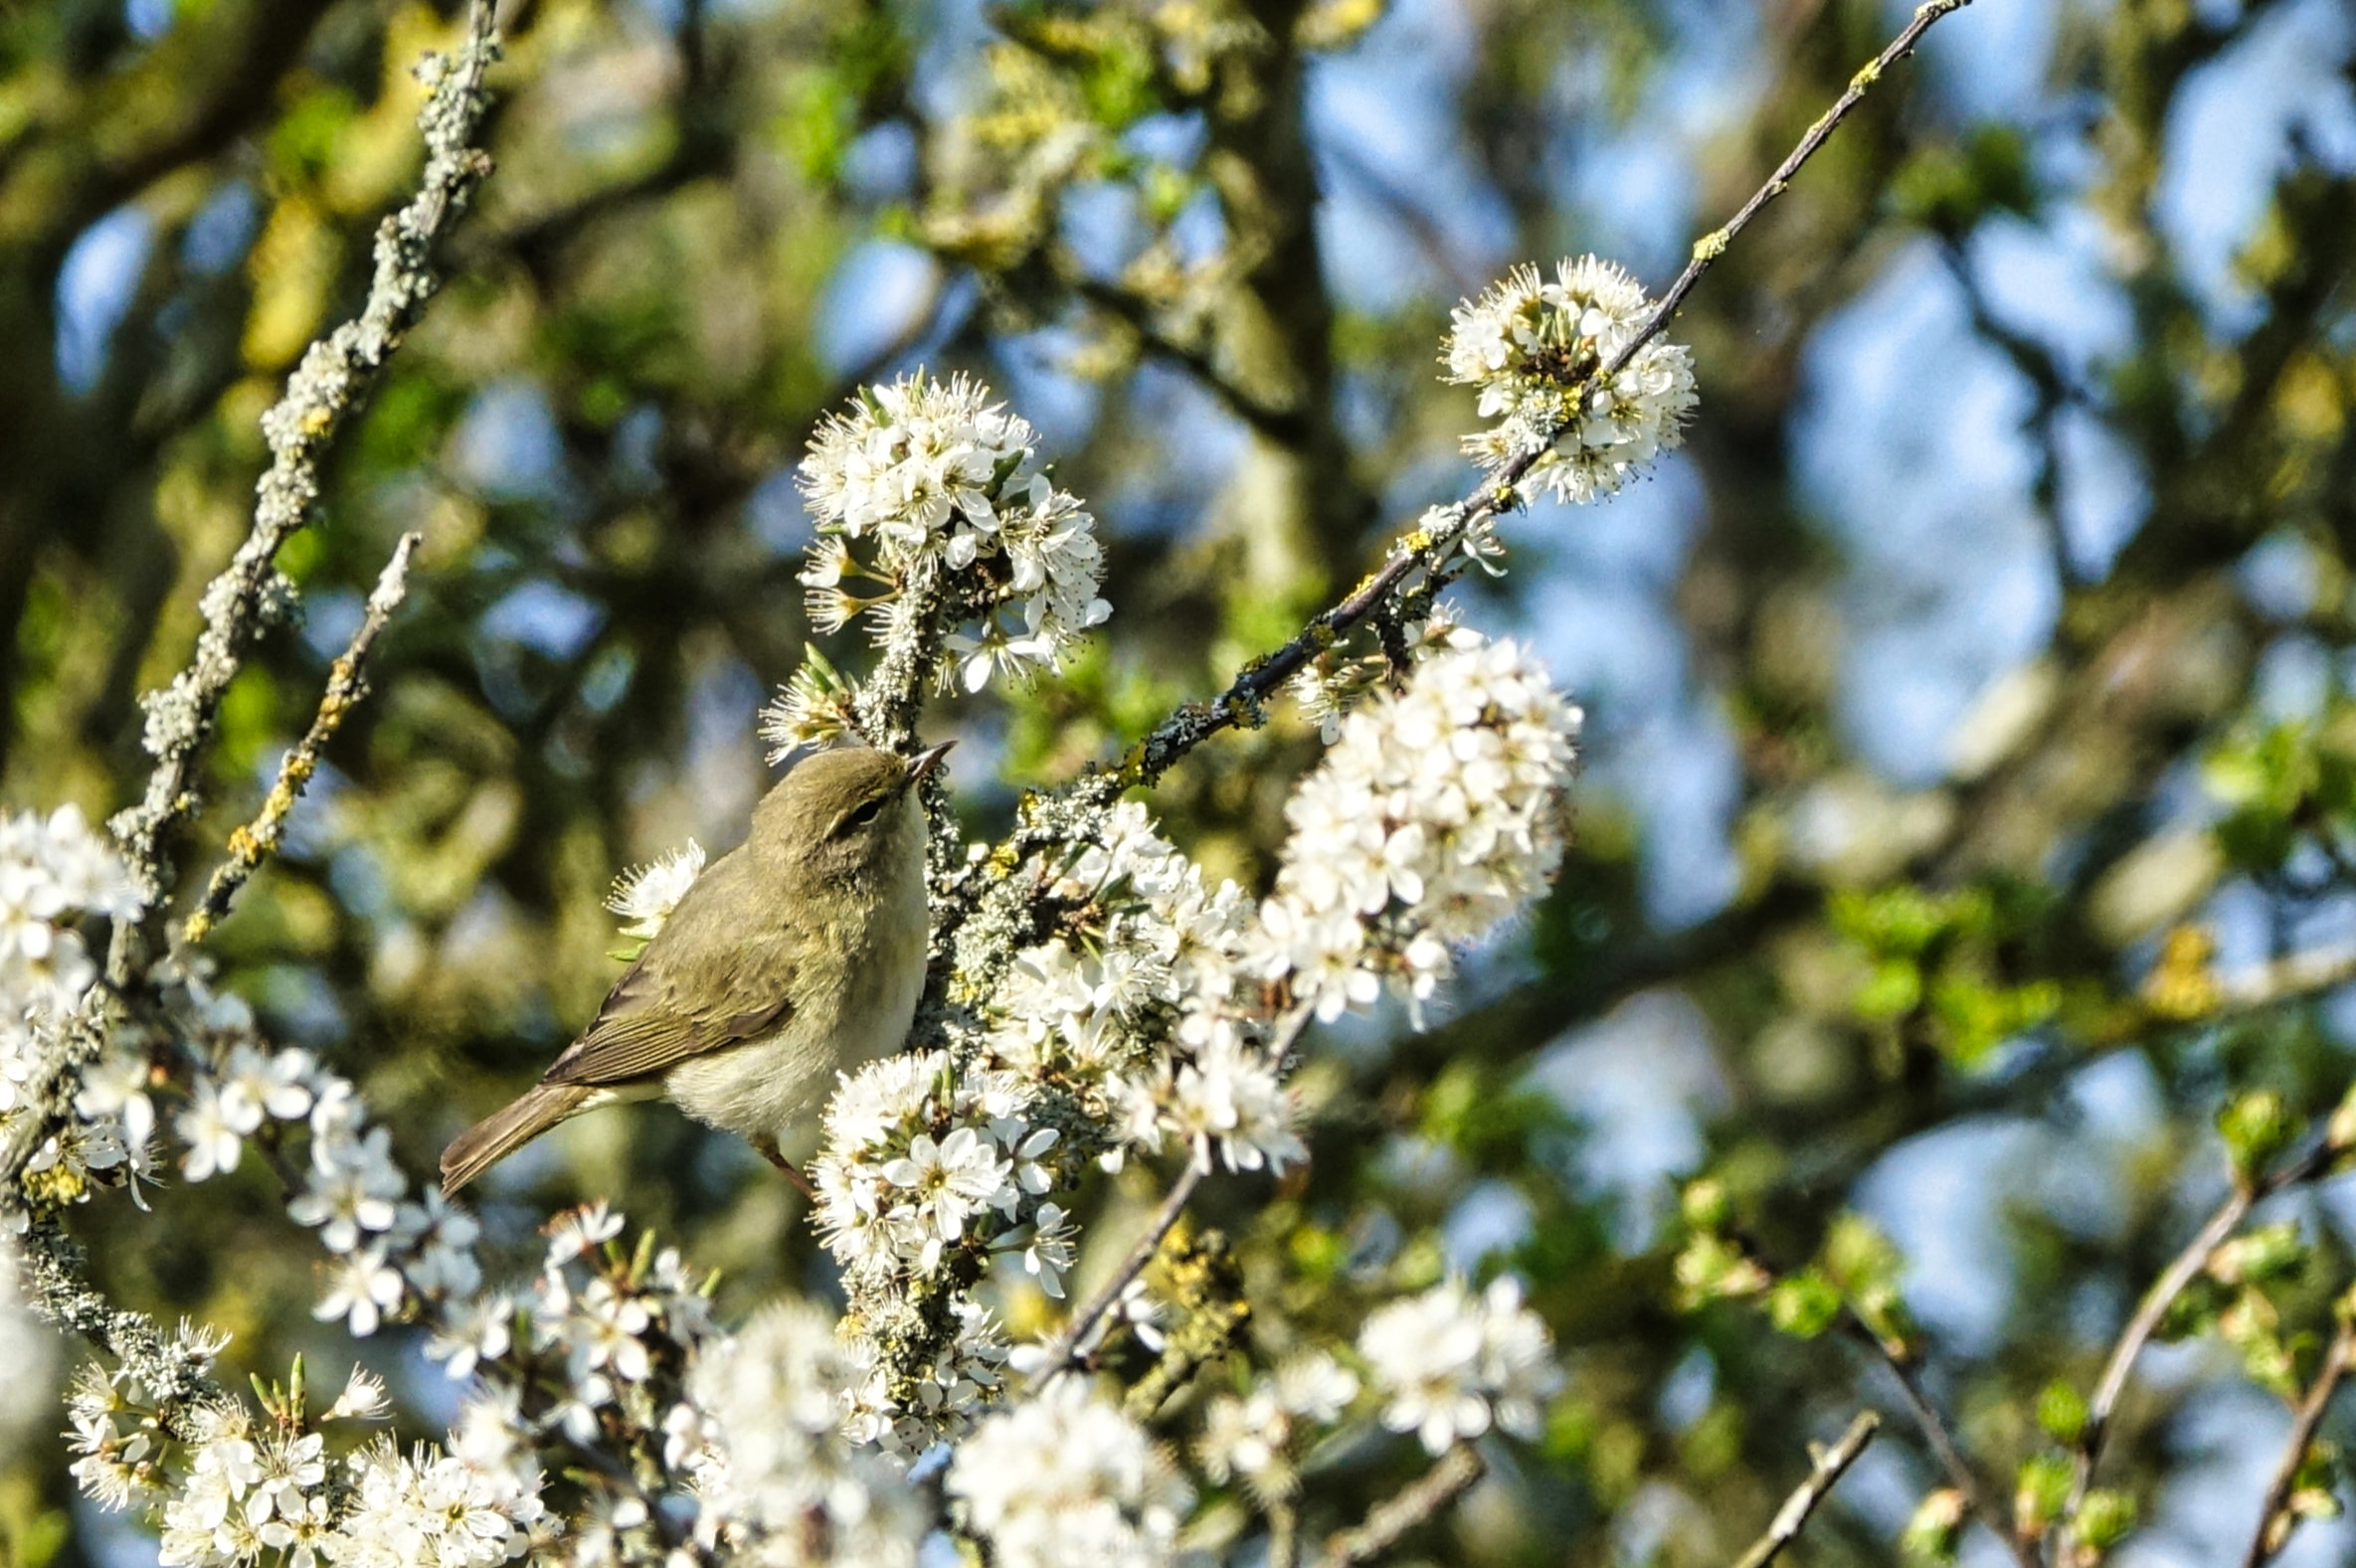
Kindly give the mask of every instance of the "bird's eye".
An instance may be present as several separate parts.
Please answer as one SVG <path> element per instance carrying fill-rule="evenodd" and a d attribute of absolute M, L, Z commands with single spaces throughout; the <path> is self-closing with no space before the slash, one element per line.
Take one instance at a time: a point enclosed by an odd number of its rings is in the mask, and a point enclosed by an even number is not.
<path fill-rule="evenodd" d="M 846 831 L 864 827 L 874 821 L 885 802 L 885 796 L 878 795 L 862 802 L 844 815 L 837 830 Z"/>

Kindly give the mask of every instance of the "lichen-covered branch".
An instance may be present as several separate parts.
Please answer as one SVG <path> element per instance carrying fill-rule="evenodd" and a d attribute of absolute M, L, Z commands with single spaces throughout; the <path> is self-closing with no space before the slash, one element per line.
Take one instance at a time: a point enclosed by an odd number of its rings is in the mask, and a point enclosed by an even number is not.
<path fill-rule="evenodd" d="M 191 663 L 169 686 L 146 699 L 145 748 L 157 760 L 142 799 L 111 823 L 150 913 L 144 922 L 122 924 L 109 955 L 108 976 L 119 985 L 136 970 L 171 884 L 168 836 L 198 805 L 194 783 L 222 701 L 254 641 L 282 616 L 290 589 L 273 565 L 280 547 L 315 516 L 322 459 L 379 380 L 388 361 L 441 284 L 432 262 L 435 244 L 489 171 L 489 157 L 473 143 L 487 103 L 481 81 L 498 52 L 491 0 L 475 0 L 469 11 L 466 37 L 454 62 L 430 56 L 419 72 L 433 91 L 420 117 L 428 156 L 416 197 L 379 226 L 372 281 L 360 314 L 310 346 L 262 426 L 272 461 L 259 482 L 253 526 L 226 569 L 209 586 L 201 603 L 205 622 Z"/>
<path fill-rule="evenodd" d="M 473 0 L 462 45 L 454 61 L 430 55 L 419 70 L 432 91 L 419 117 L 428 155 L 416 196 L 379 227 L 371 285 L 359 314 L 310 346 L 262 426 L 272 461 L 260 481 L 253 525 L 227 568 L 207 588 L 200 605 L 205 622 L 189 665 L 146 702 L 145 748 L 156 761 L 140 800 L 110 821 L 143 914 L 116 920 L 105 964 L 108 986 L 118 991 L 134 982 L 160 930 L 172 881 L 170 834 L 197 809 L 196 784 L 223 700 L 256 639 L 285 614 L 291 588 L 273 566 L 278 549 L 316 515 L 321 463 L 440 285 L 432 264 L 435 245 L 489 170 L 489 157 L 473 144 L 488 103 L 482 79 L 499 52 L 491 0 Z M 36 1150 L 70 1112 L 75 1068 L 94 1055 L 109 991 L 96 987 L 65 1026 L 43 1040 L 24 1077 L 19 1111 L 0 1127 L 0 1205 L 17 1201 L 16 1179 Z"/>
<path fill-rule="evenodd" d="M 364 668 L 368 653 L 406 595 L 408 567 L 423 535 L 404 534 L 367 601 L 361 621 L 332 667 L 315 714 L 303 737 L 287 754 L 257 817 L 230 835 L 228 858 L 215 870 L 203 896 L 182 927 L 181 940 L 190 945 L 201 943 L 228 911 L 238 891 L 279 845 L 287 816 L 315 772 L 327 743 L 340 728 L 345 716 L 369 693 Z"/>
<path fill-rule="evenodd" d="M 87 1279 L 85 1251 L 53 1218 L 33 1222 L 20 1240 L 20 1264 L 27 1303 L 38 1316 L 113 1357 L 121 1370 L 148 1392 L 167 1430 L 179 1435 L 186 1412 L 200 1401 L 221 1401 L 228 1396 L 205 1374 L 203 1357 L 192 1353 L 187 1338 L 169 1339 L 148 1314 L 114 1305 Z"/>

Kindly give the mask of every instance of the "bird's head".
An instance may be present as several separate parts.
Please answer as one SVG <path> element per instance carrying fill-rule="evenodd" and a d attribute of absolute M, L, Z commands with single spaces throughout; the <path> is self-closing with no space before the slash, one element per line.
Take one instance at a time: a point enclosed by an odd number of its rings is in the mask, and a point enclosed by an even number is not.
<path fill-rule="evenodd" d="M 831 880 L 853 878 L 906 863 L 919 854 L 926 826 L 915 786 L 955 743 L 945 742 L 911 758 L 866 747 L 845 747 L 819 752 L 803 761 L 770 790 L 754 811 L 750 840 L 759 855 L 780 860 L 795 873 Z"/>

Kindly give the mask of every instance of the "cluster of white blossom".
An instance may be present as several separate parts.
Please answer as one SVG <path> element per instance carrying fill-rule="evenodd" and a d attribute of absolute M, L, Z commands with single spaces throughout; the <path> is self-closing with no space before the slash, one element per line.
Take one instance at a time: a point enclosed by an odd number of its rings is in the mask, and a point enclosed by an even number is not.
<path fill-rule="evenodd" d="M 1296 1460 L 1312 1430 L 1334 1425 L 1357 1398 L 1361 1387 L 1358 1376 L 1325 1350 L 1309 1350 L 1291 1357 L 1272 1374 L 1260 1374 L 1247 1394 L 1218 1393 L 1207 1402 L 1194 1452 L 1205 1476 L 1218 1485 L 1237 1480 L 1265 1501 L 1290 1496 L 1300 1484 Z"/>
<path fill-rule="evenodd" d="M 1608 378 L 1597 373 L 1642 330 L 1648 307 L 1643 288 L 1620 267 L 1591 256 L 1561 261 L 1550 283 L 1534 265 L 1519 265 L 1478 299 L 1457 306 L 1443 351 L 1448 381 L 1480 386 L 1479 414 L 1497 423 L 1465 439 L 1465 449 L 1493 471 L 1532 451 L 1539 454 L 1526 476 L 1563 500 L 1581 504 L 1611 495 L 1659 454 L 1682 443 L 1682 427 L 1698 401 L 1688 352 L 1683 346 L 1653 339 Z"/>
<path fill-rule="evenodd" d="M 389 1438 L 381 1438 L 347 1457 L 344 1468 L 349 1504 L 338 1526 L 320 1542 L 320 1556 L 342 1568 L 409 1568 L 430 1562 L 441 1568 L 474 1568 L 532 1554 L 538 1560 L 547 1546 L 538 1470 L 481 1463 L 423 1444 L 403 1456 Z"/>
<path fill-rule="evenodd" d="M 821 1232 L 843 1266 L 872 1374 L 853 1402 L 852 1436 L 903 1450 L 962 1433 L 997 1390 L 1007 1350 L 992 1319 L 965 1295 L 978 1257 L 1020 1269 L 1049 1299 L 1062 1299 L 1078 1241 L 1070 1211 L 1047 1196 L 1070 1183 L 1089 1156 L 1119 1162 L 1125 1118 L 1142 1118 L 1151 1138 L 1156 1106 L 1168 1101 L 1178 1135 L 1226 1145 L 1230 1164 L 1246 1168 L 1299 1156 L 1286 1097 L 1270 1065 L 1255 1077 L 1245 1053 L 1216 1048 L 1201 1067 L 1170 1061 L 1183 1004 L 1206 1008 L 1229 994 L 1251 905 L 1231 883 L 1211 888 L 1195 865 L 1157 834 L 1143 807 L 1126 803 L 1111 810 L 1103 834 L 1042 873 L 1070 936 L 1020 953 L 995 1003 L 995 1027 L 974 1062 L 956 1068 L 945 1052 L 886 1059 L 845 1078 L 825 1116 L 825 1144 L 812 1167 Z M 904 1336 L 913 1289 L 957 1315 L 953 1333 Z M 884 1342 L 918 1344 L 918 1364 L 887 1364 Z M 1096 1136 L 1076 1149 L 1059 1128 L 1091 1128 Z"/>
<path fill-rule="evenodd" d="M 117 854 L 108 842 L 91 830 L 79 810 L 69 804 L 44 817 L 31 812 L 0 816 L 0 1052 L 11 1044 L 11 1034 L 29 1024 L 52 1025 L 72 1013 L 96 977 L 96 967 L 73 922 L 87 913 L 123 919 L 137 912 L 138 899 Z M 0 1055 L 0 1111 L 11 1110 L 21 1077 L 10 1069 L 10 1058 Z"/>
<path fill-rule="evenodd" d="M 1562 798 L 1573 774 L 1581 713 L 1554 690 L 1541 665 L 1522 646 L 1459 630 L 1448 648 L 1417 664 L 1403 692 L 1379 694 L 1345 717 L 1340 739 L 1287 804 L 1291 832 L 1272 896 L 1263 903 L 1247 966 L 1265 978 L 1290 981 L 1295 998 L 1328 1019 L 1375 1001 L 1385 979 L 1417 1006 L 1454 972 L 1453 948 L 1485 934 L 1540 892 L 1558 864 L 1564 844 Z"/>
<path fill-rule="evenodd" d="M 1416 1297 L 1386 1305 L 1367 1317 L 1357 1344 L 1383 1405 L 1382 1420 L 1391 1430 L 1416 1433 L 1426 1450 L 1436 1456 L 1456 1442 L 1478 1438 L 1494 1427 L 1522 1438 L 1536 1437 L 1541 1429 L 1543 1404 L 1564 1382 L 1545 1323 L 1523 1305 L 1520 1282 L 1503 1276 L 1478 1296 L 1454 1278 Z"/>
<path fill-rule="evenodd" d="M 369 1126 L 354 1085 L 299 1048 L 271 1049 L 258 1035 L 251 1010 L 239 997 L 214 994 L 199 975 L 183 976 L 173 1014 L 188 1058 L 187 1102 L 171 1123 L 183 1146 L 180 1171 L 193 1184 L 236 1169 L 250 1141 L 273 1150 L 307 1137 L 301 1189 L 287 1203 L 293 1220 L 316 1231 L 331 1259 L 316 1317 L 343 1321 L 353 1335 L 369 1336 L 412 1296 L 433 1302 L 462 1298 L 476 1290 L 482 1276 L 473 1252 L 478 1226 L 469 1214 L 447 1203 L 437 1189 L 413 1198 L 408 1179 L 394 1161 L 389 1132 Z M 87 1073 L 77 1110 L 115 1117 L 135 1132 L 154 1126 L 149 1059 L 142 1045 L 126 1042 Z"/>
<path fill-rule="evenodd" d="M 1053 1128 L 1035 1127 L 1026 1119 L 1030 1094 L 1016 1074 L 972 1066 L 955 1073 L 945 1052 L 883 1058 L 844 1078 L 824 1115 L 825 1145 L 811 1171 L 819 1196 L 816 1220 L 828 1246 L 852 1278 L 872 1278 L 904 1267 L 926 1275 L 939 1269 L 947 1252 L 966 1242 L 979 1242 L 990 1219 L 1011 1220 L 1026 1194 L 1035 1198 L 1052 1184 L 1043 1164 L 1060 1137 Z"/>
<path fill-rule="evenodd" d="M 1041 1392 L 985 1419 L 957 1452 L 947 1472 L 946 1488 L 965 1526 L 988 1545 L 991 1561 L 1004 1568 L 1066 1568 L 1080 1564 L 1149 1568 L 1174 1559 L 1178 1528 L 1192 1502 L 1192 1489 L 1169 1457 L 1139 1426 L 1077 1379 L 1062 1377 Z"/>
<path fill-rule="evenodd" d="M 854 1348 L 836 1337 L 829 1315 L 803 1301 L 785 1301 L 767 1307 L 728 1339 L 716 1341 L 700 1358 L 688 1382 L 695 1425 L 672 1428 L 685 1436 L 683 1468 L 692 1476 L 701 1504 L 697 1535 L 707 1547 L 726 1546 L 729 1561 L 784 1565 L 835 1562 L 879 1568 L 913 1565 L 930 1521 L 916 1490 L 896 1465 L 874 1453 L 852 1449 L 842 1435 L 849 1391 L 862 1384 L 868 1370 Z"/>
<path fill-rule="evenodd" d="M 423 1562 L 464 1568 L 507 1561 L 548 1542 L 540 1473 L 527 1454 L 483 1457 L 419 1446 L 405 1458 L 383 1437 L 332 1461 L 325 1426 L 381 1420 L 389 1410 L 382 1383 L 357 1366 L 335 1404 L 313 1420 L 296 1395 L 276 1394 L 267 1419 L 228 1399 L 208 1397 L 167 1420 L 126 1371 L 109 1374 L 93 1364 L 83 1368 L 68 1399 L 75 1476 L 88 1495 L 109 1510 L 137 1501 L 160 1501 L 159 1562 L 171 1568 L 233 1568 L 271 1555 L 293 1568 L 320 1562 L 364 1568 L 407 1568 Z M 169 1356 L 199 1376 L 208 1370 L 227 1338 L 183 1325 Z"/>
<path fill-rule="evenodd" d="M 77 808 L 67 805 L 44 817 L 34 813 L 0 815 L 0 1126 L 27 1112 L 27 1097 L 43 1060 L 97 978 L 96 965 L 75 922 L 91 914 L 126 920 L 138 912 L 138 898 L 118 855 L 103 837 L 91 829 Z M 143 1130 L 131 1131 L 113 1119 L 97 1118 L 68 1127 L 46 1140 L 26 1168 L 26 1190 L 58 1203 L 84 1200 L 94 1186 L 134 1182 L 147 1174 Z"/>
<path fill-rule="evenodd" d="M 1282 1081 L 1282 1066 L 1259 1039 L 1256 1024 L 1230 1011 L 1196 1005 L 1179 1021 L 1176 1049 L 1163 1055 L 1151 1072 L 1131 1079 L 1126 1086 L 1126 1133 L 1130 1143 L 1158 1152 L 1167 1134 L 1190 1148 L 1194 1162 L 1207 1172 L 1216 1148 L 1230 1170 L 1268 1170 L 1274 1175 L 1307 1158 L 1307 1149 L 1297 1132 L 1298 1109 L 1292 1092 Z"/>
<path fill-rule="evenodd" d="M 1049 896 L 1066 912 L 1076 940 L 1061 939 L 1019 952 L 997 998 L 993 1054 L 1026 1078 L 1052 1080 L 1105 1120 L 1120 1113 L 1128 1075 L 1149 1064 L 1157 1040 L 1168 1036 L 1181 1007 L 1225 1003 L 1233 986 L 1235 964 L 1245 950 L 1252 905 L 1232 881 L 1211 886 L 1197 865 L 1160 836 L 1144 805 L 1125 801 L 1111 809 L 1099 839 L 1083 847 L 1050 878 Z"/>
<path fill-rule="evenodd" d="M 186 1146 L 180 1166 L 192 1182 L 234 1169 L 252 1142 L 283 1155 L 307 1137 L 301 1187 L 287 1204 L 290 1217 L 317 1232 L 330 1260 L 318 1315 L 365 1336 L 397 1314 L 423 1316 L 433 1330 L 425 1350 L 456 1376 L 486 1373 L 488 1392 L 467 1406 L 448 1454 L 376 1445 L 323 1472 L 322 1488 L 269 1489 L 271 1457 L 286 1430 L 258 1431 L 236 1406 L 203 1406 L 218 1428 L 182 1455 L 155 1411 L 136 1411 L 104 1373 L 90 1372 L 77 1420 L 78 1478 L 93 1498 L 114 1506 L 138 1498 L 159 1512 L 169 1563 L 244 1563 L 266 1547 L 291 1561 L 491 1563 L 519 1551 L 539 1516 L 537 1452 L 551 1444 L 596 1457 L 655 1449 L 680 1420 L 679 1377 L 710 1329 L 708 1294 L 676 1251 L 642 1246 L 627 1257 L 614 1244 L 624 1222 L 599 1203 L 553 1222 L 540 1276 L 526 1293 L 481 1293 L 474 1218 L 431 1188 L 414 1198 L 383 1128 L 371 1126 L 354 1086 L 301 1050 L 270 1050 L 244 1004 L 184 975 L 164 993 L 177 1053 L 164 1058 L 186 1082 L 186 1105 L 170 1123 Z M 572 1523 L 564 1545 L 570 1560 L 588 1563 L 643 1552 L 664 1530 L 648 1498 L 628 1485 L 597 1489 L 590 1512 Z M 87 1076 L 78 1111 L 142 1131 L 156 1126 L 148 1048 L 129 1035 Z M 220 1341 L 186 1330 L 172 1359 L 201 1373 Z"/>
<path fill-rule="evenodd" d="M 541 1274 L 525 1303 L 525 1343 L 533 1360 L 562 1362 L 562 1395 L 538 1421 L 538 1430 L 560 1433 L 578 1448 L 592 1451 L 611 1428 L 642 1434 L 660 1429 L 668 1415 L 667 1390 L 711 1330 L 707 1291 L 676 1249 L 642 1246 L 631 1257 L 610 1246 L 623 1230 L 623 1217 L 598 1201 L 564 1215 L 551 1225 Z M 429 1355 L 445 1348 L 453 1373 L 469 1350 L 482 1364 L 504 1359 L 514 1331 L 506 1298 L 496 1295 L 446 1323 Z"/>
<path fill-rule="evenodd" d="M 1075 497 L 1054 487 L 1038 464 L 1034 430 L 966 376 L 943 382 L 918 372 L 886 387 L 863 389 L 856 405 L 821 426 L 801 468 L 801 484 L 817 532 L 802 574 L 812 626 L 830 633 L 865 612 L 885 649 L 913 650 L 933 629 L 935 592 L 946 593 L 955 621 L 942 643 L 965 687 L 979 691 L 993 675 L 1058 668 L 1062 652 L 1111 612 L 1098 591 L 1104 565 L 1092 518 Z M 828 741 L 827 708 L 800 683 L 771 714 L 768 732 L 782 750 Z M 848 584 L 877 584 L 877 592 L 861 597 Z"/>
<path fill-rule="evenodd" d="M 903 1332 L 916 1326 L 918 1312 L 909 1297 L 890 1288 L 854 1295 L 854 1311 L 845 1319 L 843 1334 L 860 1375 L 849 1389 L 843 1432 L 851 1442 L 877 1445 L 902 1460 L 913 1461 L 937 1444 L 966 1438 L 986 1407 L 1002 1394 L 1012 1353 L 999 1324 L 989 1310 L 963 1292 L 949 1297 L 953 1330 L 896 1390 L 893 1364 L 887 1360 L 874 1329 L 886 1325 Z"/>

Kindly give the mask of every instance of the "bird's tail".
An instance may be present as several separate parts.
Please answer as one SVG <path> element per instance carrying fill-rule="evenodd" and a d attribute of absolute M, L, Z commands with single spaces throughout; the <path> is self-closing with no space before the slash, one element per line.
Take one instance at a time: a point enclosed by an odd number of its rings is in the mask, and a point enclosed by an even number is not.
<path fill-rule="evenodd" d="M 442 1186 L 446 1195 L 453 1195 L 487 1168 L 523 1144 L 585 1109 L 592 1092 L 587 1086 L 541 1083 L 500 1111 L 459 1134 L 444 1151 L 441 1161 Z"/>

